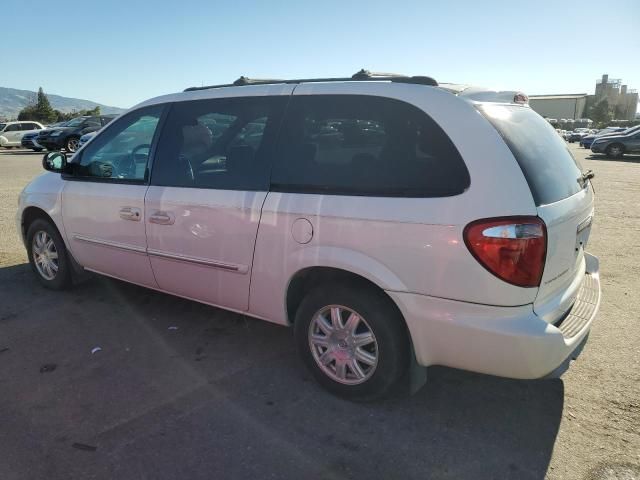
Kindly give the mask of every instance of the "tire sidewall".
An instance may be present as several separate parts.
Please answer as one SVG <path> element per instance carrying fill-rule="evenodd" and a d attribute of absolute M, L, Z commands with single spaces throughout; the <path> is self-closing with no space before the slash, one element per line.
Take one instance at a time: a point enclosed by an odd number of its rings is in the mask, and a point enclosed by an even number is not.
<path fill-rule="evenodd" d="M 68 256 L 64 242 L 56 227 L 49 222 L 43 219 L 36 219 L 30 225 L 28 229 L 26 239 L 29 262 L 33 271 L 41 284 L 49 289 L 59 290 L 69 287 L 71 276 L 71 269 Z M 47 232 L 54 242 L 58 256 L 58 272 L 53 280 L 48 280 L 42 277 L 35 265 L 35 261 L 33 257 L 33 238 L 38 231 L 43 231 Z"/>
<path fill-rule="evenodd" d="M 399 312 L 389 299 L 385 298 L 383 293 L 375 291 L 367 286 L 338 285 L 318 288 L 310 292 L 303 300 L 297 311 L 294 326 L 297 350 L 304 364 L 323 387 L 338 396 L 355 401 L 371 401 L 385 396 L 390 393 L 402 378 L 408 366 L 410 350 L 406 328 Z M 378 363 L 372 376 L 362 384 L 348 385 L 341 384 L 328 377 L 317 365 L 308 342 L 308 332 L 313 317 L 324 307 L 335 304 L 347 307 L 355 311 L 365 319 L 376 338 L 378 349 Z"/>

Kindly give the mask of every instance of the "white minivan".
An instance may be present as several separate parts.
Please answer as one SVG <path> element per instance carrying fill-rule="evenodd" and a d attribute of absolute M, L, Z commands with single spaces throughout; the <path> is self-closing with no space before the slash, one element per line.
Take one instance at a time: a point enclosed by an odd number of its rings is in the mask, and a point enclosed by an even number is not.
<path fill-rule="evenodd" d="M 20 195 L 17 222 L 34 271 L 42 284 L 57 290 L 68 286 L 86 270 L 294 328 L 300 357 L 323 387 L 346 398 L 361 400 L 385 396 L 427 365 L 441 365 L 511 378 L 528 379 L 559 376 L 582 350 L 601 299 L 597 259 L 585 252 L 595 207 L 590 172 L 583 172 L 553 127 L 527 105 L 527 96 L 517 92 L 497 92 L 437 82 L 429 77 L 379 76 L 363 71 L 347 79 L 253 81 L 242 77 L 235 84 L 191 89 L 142 102 L 111 123 L 69 160 L 60 152 L 47 153 L 42 162 L 48 172 L 35 179 Z"/>

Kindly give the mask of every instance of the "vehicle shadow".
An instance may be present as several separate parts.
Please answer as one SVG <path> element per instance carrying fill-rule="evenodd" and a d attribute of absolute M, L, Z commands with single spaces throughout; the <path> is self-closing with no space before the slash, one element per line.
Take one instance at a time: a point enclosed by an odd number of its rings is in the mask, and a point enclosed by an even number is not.
<path fill-rule="evenodd" d="M 0 268 L 0 348 L 10 349 L 0 355 L 0 423 L 5 425 L 0 447 L 13 460 L 0 467 L 0 478 L 10 478 L 27 470 L 36 478 L 39 472 L 48 478 L 190 478 L 459 478 L 544 479 L 563 413 L 564 389 L 562 381 L 515 381 L 436 367 L 429 369 L 427 385 L 416 394 L 376 403 L 358 404 L 338 399 L 321 390 L 297 361 L 290 329 L 98 276 L 66 292 L 51 292 L 40 287 L 26 265 Z M 73 441 L 98 447 L 93 458 L 70 447 Z M 53 362 L 59 366 L 52 374 L 38 373 L 39 365 Z M 90 353 L 97 344 L 103 350 Z"/>
<path fill-rule="evenodd" d="M 626 154 L 621 158 L 616 159 L 607 157 L 607 156 L 600 154 L 591 154 L 585 157 L 588 160 L 596 160 L 613 162 L 640 163 L 640 155 L 632 155 Z"/>
<path fill-rule="evenodd" d="M 31 150 L 20 150 L 0 148 L 0 155 L 8 155 L 15 156 L 17 155 L 42 156 L 47 152 L 44 150 L 40 152 L 36 152 Z"/>

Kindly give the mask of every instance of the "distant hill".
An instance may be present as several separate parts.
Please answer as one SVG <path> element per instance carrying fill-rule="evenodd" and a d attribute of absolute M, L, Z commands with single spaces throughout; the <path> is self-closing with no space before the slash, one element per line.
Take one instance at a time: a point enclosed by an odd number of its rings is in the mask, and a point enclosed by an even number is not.
<path fill-rule="evenodd" d="M 21 109 L 37 98 L 37 92 L 3 87 L 0 87 L 0 118 L 16 118 Z M 53 108 L 66 113 L 73 111 L 92 109 L 99 105 L 102 114 L 117 114 L 122 112 L 126 109 L 103 105 L 92 101 L 66 97 L 50 94 L 46 94 Z"/>

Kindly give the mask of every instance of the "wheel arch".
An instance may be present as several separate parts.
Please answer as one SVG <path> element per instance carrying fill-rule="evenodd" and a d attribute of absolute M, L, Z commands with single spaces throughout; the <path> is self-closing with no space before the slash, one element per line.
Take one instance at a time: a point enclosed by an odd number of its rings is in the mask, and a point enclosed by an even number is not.
<path fill-rule="evenodd" d="M 326 266 L 310 266 L 298 270 L 291 278 L 287 286 L 285 303 L 287 320 L 289 325 L 293 325 L 297 311 L 305 295 L 315 287 L 324 283 L 335 283 L 340 282 L 354 284 L 374 290 L 384 297 L 397 311 L 406 327 L 406 323 L 400 309 L 393 299 L 386 293 L 383 287 L 369 278 L 357 273 L 341 268 Z"/>
<path fill-rule="evenodd" d="M 20 231 L 23 242 L 26 246 L 26 237 L 29 226 L 37 219 L 42 219 L 50 222 L 58 231 L 64 242 L 64 237 L 61 230 L 52 217 L 43 209 L 37 206 L 32 205 L 24 209 L 22 213 L 20 225 Z"/>

